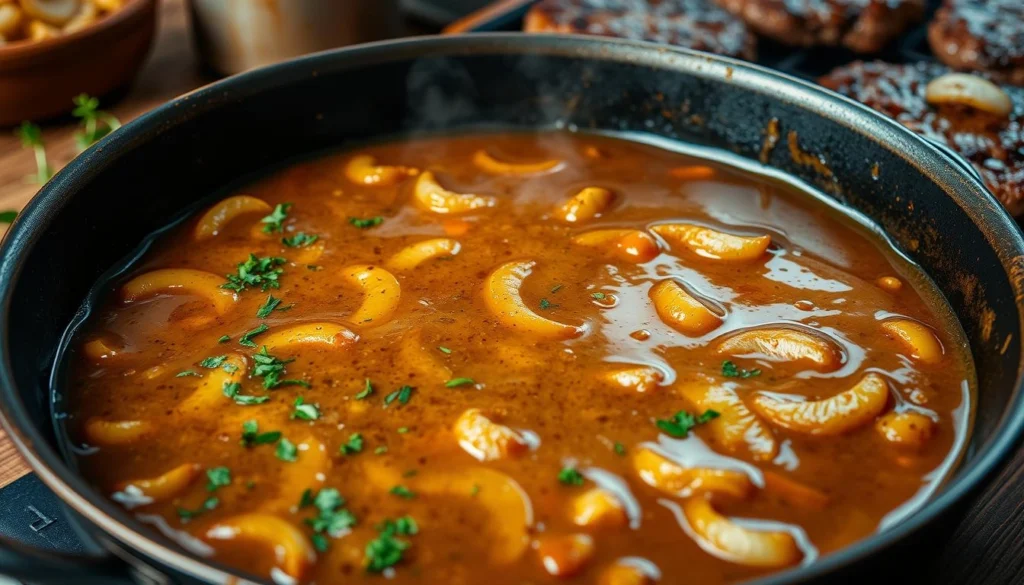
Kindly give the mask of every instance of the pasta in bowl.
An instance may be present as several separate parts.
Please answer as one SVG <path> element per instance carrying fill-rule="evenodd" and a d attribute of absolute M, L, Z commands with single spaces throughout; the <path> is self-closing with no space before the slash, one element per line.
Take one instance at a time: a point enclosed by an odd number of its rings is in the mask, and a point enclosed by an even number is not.
<path fill-rule="evenodd" d="M 73 440 L 92 449 L 77 458 L 85 477 L 121 504 L 189 539 L 201 554 L 274 579 L 324 584 L 372 580 L 381 572 L 400 584 L 442 572 L 450 582 L 479 582 L 499 571 L 511 581 L 619 584 L 698 579 L 703 583 L 728 583 L 812 562 L 894 522 L 940 485 L 961 455 L 973 410 L 974 369 L 961 332 L 944 300 L 923 273 L 853 219 L 790 186 L 650 145 L 605 136 L 551 133 L 471 135 L 399 141 L 300 163 L 225 195 L 164 236 L 127 276 L 113 283 L 74 347 L 67 425 Z"/>

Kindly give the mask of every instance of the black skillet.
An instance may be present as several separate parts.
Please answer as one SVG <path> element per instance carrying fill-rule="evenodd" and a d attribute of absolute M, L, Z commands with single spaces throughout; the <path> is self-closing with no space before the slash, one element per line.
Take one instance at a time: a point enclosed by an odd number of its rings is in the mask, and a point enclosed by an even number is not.
<path fill-rule="evenodd" d="M 840 583 L 854 573 L 891 571 L 890 559 L 961 512 L 964 504 L 1008 455 L 1024 429 L 1021 371 L 1024 244 L 1020 231 L 968 169 L 893 122 L 818 87 L 747 63 L 654 45 L 576 37 L 487 35 L 395 41 L 319 54 L 237 76 L 193 92 L 137 119 L 71 162 L 45 186 L 12 227 L 0 250 L 0 412 L 6 430 L 41 480 L 62 499 L 92 553 L 59 555 L 7 542 L 0 550 L 0 571 L 40 583 L 227 583 L 232 569 L 191 556 L 88 486 L 61 454 L 53 417 L 61 410 L 61 376 L 50 386 L 56 350 L 94 282 L 135 250 L 147 235 L 181 216 L 218 188 L 293 157 L 382 138 L 484 129 L 571 129 L 640 133 L 708 147 L 753 166 L 760 164 L 812 185 L 873 220 L 934 279 L 951 304 L 966 333 L 977 366 L 980 394 L 973 437 L 965 461 L 951 481 L 918 512 L 894 527 L 814 563 L 755 581 L 760 585 L 791 583 Z"/>

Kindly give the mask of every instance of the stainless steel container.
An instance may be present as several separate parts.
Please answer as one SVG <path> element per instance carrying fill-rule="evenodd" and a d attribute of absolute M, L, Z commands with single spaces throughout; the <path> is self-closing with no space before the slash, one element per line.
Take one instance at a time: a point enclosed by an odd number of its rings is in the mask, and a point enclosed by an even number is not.
<path fill-rule="evenodd" d="M 399 24 L 398 0 L 189 0 L 197 47 L 208 66 L 221 73 L 231 74 L 308 53 L 336 47 L 398 36 Z"/>

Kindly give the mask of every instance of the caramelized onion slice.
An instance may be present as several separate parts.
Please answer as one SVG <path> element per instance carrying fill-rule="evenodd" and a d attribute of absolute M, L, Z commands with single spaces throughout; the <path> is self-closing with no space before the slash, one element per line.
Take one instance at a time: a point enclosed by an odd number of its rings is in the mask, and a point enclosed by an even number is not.
<path fill-rule="evenodd" d="M 651 231 L 655 232 L 671 244 L 685 247 L 694 253 L 705 258 L 724 261 L 741 262 L 753 261 L 763 256 L 771 242 L 770 236 L 766 235 L 752 237 L 735 235 L 692 224 L 677 223 L 675 224 L 662 224 L 651 227 Z"/>
<path fill-rule="evenodd" d="M 483 295 L 485 304 L 504 326 L 546 339 L 564 340 L 580 336 L 584 333 L 584 328 L 566 324 L 543 317 L 526 307 L 520 293 L 524 280 L 531 274 L 536 263 L 531 261 L 521 261 L 502 264 L 485 279 Z"/>
<path fill-rule="evenodd" d="M 784 327 L 769 327 L 747 330 L 730 336 L 721 342 L 717 349 L 718 353 L 733 356 L 759 357 L 770 361 L 781 362 L 806 363 L 818 371 L 829 372 L 838 369 L 842 363 L 842 351 L 835 343 L 819 335 Z"/>
<path fill-rule="evenodd" d="M 716 511 L 705 497 L 692 497 L 683 502 L 682 507 L 683 513 L 701 548 L 718 558 L 743 565 L 766 568 L 780 568 L 790 566 L 799 562 L 803 556 L 793 536 L 786 532 L 753 530 L 740 526 Z"/>
<path fill-rule="evenodd" d="M 108 420 L 97 418 L 90 418 L 84 425 L 84 433 L 86 441 L 91 445 L 100 446 L 114 446 L 127 445 L 140 440 L 155 430 L 155 426 L 150 421 L 140 420 Z"/>
<path fill-rule="evenodd" d="M 314 322 L 295 325 L 271 333 L 260 339 L 260 346 L 266 346 L 270 352 L 302 345 L 312 345 L 331 350 L 340 349 L 359 340 L 359 335 L 340 325 L 328 322 Z"/>
<path fill-rule="evenodd" d="M 261 513 L 249 513 L 231 517 L 219 522 L 208 529 L 205 534 L 206 541 L 229 541 L 238 540 L 245 544 L 252 544 L 260 547 L 274 555 L 279 568 L 289 576 L 300 581 L 317 560 L 309 538 L 295 525 L 273 514 Z"/>
<path fill-rule="evenodd" d="M 364 294 L 364 299 L 361 305 L 349 318 L 352 323 L 365 327 L 377 326 L 386 322 L 393 314 L 397 308 L 401 297 L 401 287 L 394 275 L 380 267 L 369 265 L 354 265 L 343 269 L 342 273 L 347 282 L 361 289 Z"/>
<path fill-rule="evenodd" d="M 715 436 L 718 443 L 728 451 L 747 451 L 756 459 L 762 461 L 771 461 L 778 453 L 779 445 L 773 433 L 756 414 L 750 411 L 739 396 L 731 388 L 714 384 L 709 381 L 680 385 L 679 390 L 682 395 L 696 406 L 699 412 L 710 410 L 718 412 L 719 416 L 703 425 Z"/>
<path fill-rule="evenodd" d="M 642 263 L 650 261 L 660 253 L 657 243 L 648 233 L 639 230 L 621 229 L 606 229 L 587 232 L 575 236 L 572 240 L 575 244 L 598 249 L 615 258 L 633 263 Z"/>
<path fill-rule="evenodd" d="M 358 155 L 349 160 L 345 167 L 345 176 L 352 182 L 360 185 L 375 186 L 392 186 L 406 179 L 419 173 L 419 169 L 413 167 L 389 165 L 380 165 L 374 157 L 367 155 Z"/>
<path fill-rule="evenodd" d="M 680 285 L 672 279 L 662 281 L 652 287 L 649 293 L 657 313 L 661 320 L 676 330 L 686 335 L 696 337 L 706 334 L 721 325 L 722 319 L 706 306 L 691 295 Z"/>
<path fill-rule="evenodd" d="M 565 223 L 573 224 L 581 223 L 599 216 L 610 204 L 614 195 L 607 189 L 596 187 L 586 187 L 554 209 L 554 217 Z"/>
<path fill-rule="evenodd" d="M 916 321 L 905 319 L 893 319 L 882 322 L 881 328 L 889 335 L 897 339 L 906 349 L 912 358 L 927 364 L 935 364 L 940 362 L 944 354 L 944 350 L 941 343 L 930 328 Z"/>
<path fill-rule="evenodd" d="M 888 442 L 893 445 L 910 449 L 918 449 L 924 446 L 935 434 L 937 425 L 933 419 L 925 414 L 914 411 L 906 411 L 904 412 L 891 412 L 879 418 L 875 424 L 876 431 Z"/>
<path fill-rule="evenodd" d="M 418 178 L 414 187 L 414 198 L 421 207 L 434 213 L 441 214 L 459 214 L 494 207 L 497 203 L 497 199 L 492 196 L 473 194 L 462 194 L 445 189 L 440 185 L 432 172 L 424 171 Z"/>
<path fill-rule="evenodd" d="M 166 501 L 184 491 L 194 480 L 199 475 L 201 467 L 193 463 L 186 463 L 173 468 L 155 477 L 137 479 L 120 483 L 116 488 L 120 492 L 134 487 L 144 496 L 155 502 Z"/>
<path fill-rule="evenodd" d="M 672 496 L 688 497 L 694 494 L 709 492 L 728 495 L 738 498 L 746 498 L 753 490 L 753 486 L 747 474 L 740 471 L 710 468 L 687 468 L 648 448 L 641 448 L 633 455 L 633 466 L 642 480 L 652 487 Z"/>
<path fill-rule="evenodd" d="M 215 308 L 219 314 L 224 314 L 235 304 L 236 294 L 220 287 L 225 283 L 225 278 L 209 272 L 191 269 L 158 269 L 140 275 L 126 282 L 121 288 L 121 297 L 125 303 L 137 302 L 160 294 L 179 295 L 183 294 L 197 296 L 207 299 Z"/>
<path fill-rule="evenodd" d="M 868 373 L 853 387 L 832 397 L 820 400 L 797 402 L 785 401 L 763 394 L 756 395 L 753 401 L 753 408 L 762 416 L 776 425 L 797 432 L 813 435 L 839 435 L 859 428 L 867 424 L 884 409 L 889 397 L 888 384 L 880 374 Z"/>
<path fill-rule="evenodd" d="M 388 260 L 387 267 L 392 270 L 401 271 L 412 270 L 427 261 L 435 258 L 452 257 L 458 254 L 461 248 L 458 241 L 448 238 L 438 238 L 418 242 L 405 247 Z"/>
<path fill-rule="evenodd" d="M 479 461 L 490 461 L 517 457 L 527 452 L 529 448 L 527 443 L 519 433 L 508 427 L 495 422 L 483 414 L 480 409 L 472 408 L 466 410 L 457 420 L 453 427 L 453 431 L 461 447 L 468 453 Z"/>
<path fill-rule="evenodd" d="M 573 502 L 573 520 L 576 525 L 589 527 L 622 527 L 627 525 L 629 519 L 621 501 L 614 494 L 600 487 L 591 489 L 576 497 Z"/>
<path fill-rule="evenodd" d="M 1001 117 L 1007 117 L 1013 110 L 1013 104 L 1009 96 L 995 84 L 980 76 L 964 73 L 948 73 L 930 81 L 925 90 L 925 100 L 932 105 L 952 104 L 966 106 Z"/>
<path fill-rule="evenodd" d="M 473 157 L 473 163 L 482 170 L 489 173 L 503 175 L 513 175 L 536 174 L 554 170 L 562 166 L 562 161 L 558 160 L 550 160 L 527 163 L 512 163 L 497 160 L 484 150 L 478 150 Z"/>
<path fill-rule="evenodd" d="M 246 195 L 239 195 L 224 199 L 207 210 L 197 223 L 194 232 L 194 237 L 198 242 L 216 236 L 231 221 L 241 216 L 251 214 L 269 214 L 273 208 L 267 203 L 261 199 Z"/>

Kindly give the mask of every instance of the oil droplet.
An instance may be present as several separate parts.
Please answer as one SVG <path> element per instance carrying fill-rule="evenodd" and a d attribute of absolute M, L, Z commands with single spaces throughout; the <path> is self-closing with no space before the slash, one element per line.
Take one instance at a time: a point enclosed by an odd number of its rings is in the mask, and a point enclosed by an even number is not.
<path fill-rule="evenodd" d="M 639 341 L 645 341 L 649 339 L 651 335 L 650 331 L 645 329 L 641 329 L 630 333 L 630 337 Z"/>

